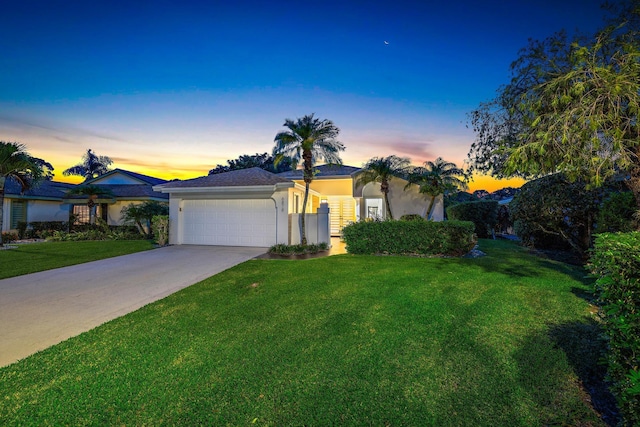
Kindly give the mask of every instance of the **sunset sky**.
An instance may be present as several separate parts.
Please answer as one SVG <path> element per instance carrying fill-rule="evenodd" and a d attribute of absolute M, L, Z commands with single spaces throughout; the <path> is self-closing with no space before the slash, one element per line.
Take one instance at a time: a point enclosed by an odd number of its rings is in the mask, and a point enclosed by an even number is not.
<path fill-rule="evenodd" d="M 468 112 L 493 97 L 497 88 L 509 80 L 509 66 L 530 37 L 541 39 L 563 28 L 590 33 L 603 23 L 599 0 L 479 1 L 264 1 L 39 1 L 23 0 L 3 3 L 0 34 L 0 140 L 25 143 L 30 153 L 54 164 L 57 180 L 81 181 L 62 177 L 61 171 L 79 162 L 86 149 L 113 158 L 115 167 L 164 178 L 191 178 L 208 174 L 208 170 L 242 154 L 269 152 L 284 120 L 314 113 L 321 119 L 331 119 L 341 130 L 340 139 L 347 148 L 342 157 L 345 165 L 360 166 L 373 156 L 409 156 L 415 165 L 440 157 L 462 166 L 475 135 L 466 126 Z M 495 189 L 522 183 L 476 178 L 471 189 Z"/>

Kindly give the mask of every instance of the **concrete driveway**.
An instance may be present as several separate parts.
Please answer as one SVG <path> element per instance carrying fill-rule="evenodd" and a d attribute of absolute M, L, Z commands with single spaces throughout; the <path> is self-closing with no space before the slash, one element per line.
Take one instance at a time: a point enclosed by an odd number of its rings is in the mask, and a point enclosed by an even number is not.
<path fill-rule="evenodd" d="M 221 247 L 212 246 L 171 246 L 157 249 L 53 270 L 0 280 L 0 367 L 4 366 L 121 316 L 265 252 L 267 248 Z"/>

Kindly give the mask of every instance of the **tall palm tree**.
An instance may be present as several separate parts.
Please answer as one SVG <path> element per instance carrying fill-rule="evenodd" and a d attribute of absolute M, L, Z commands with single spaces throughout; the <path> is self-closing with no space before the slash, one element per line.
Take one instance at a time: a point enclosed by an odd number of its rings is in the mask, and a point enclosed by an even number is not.
<path fill-rule="evenodd" d="M 113 160 L 107 156 L 99 156 L 94 153 L 89 148 L 82 158 L 82 162 L 65 170 L 61 173 L 65 176 L 73 175 L 77 176 L 81 176 L 85 178 L 85 182 L 89 180 L 109 172 L 109 167 L 113 162 Z"/>
<path fill-rule="evenodd" d="M 43 171 L 37 159 L 33 158 L 26 150 L 26 146 L 18 143 L 0 141 L 0 230 L 3 222 L 3 207 L 5 192 L 5 184 L 7 179 L 13 179 L 19 183 L 23 192 L 35 186 L 43 177 Z M 2 233 L 0 232 L 0 248 L 3 244 L 2 239 Z"/>
<path fill-rule="evenodd" d="M 94 225 L 96 216 L 96 200 L 100 197 L 113 197 L 113 193 L 108 189 L 95 185 L 79 185 L 67 191 L 67 195 L 78 195 L 87 197 L 87 206 L 89 210 L 89 223 Z"/>
<path fill-rule="evenodd" d="M 382 158 L 377 156 L 371 159 L 364 165 L 360 174 L 356 182 L 359 185 L 365 185 L 372 182 L 376 182 L 380 183 L 380 190 L 383 195 L 384 200 L 389 219 L 393 219 L 393 216 L 388 196 L 390 190 L 389 183 L 393 177 L 404 177 L 410 164 L 409 158 L 403 158 L 393 155 Z"/>
<path fill-rule="evenodd" d="M 468 188 L 468 177 L 464 170 L 460 168 L 455 164 L 444 160 L 439 156 L 435 161 L 428 161 L 424 163 L 424 167 L 418 167 L 413 169 L 408 176 L 408 183 L 405 189 L 413 185 L 419 185 L 419 193 L 431 196 L 430 202 L 425 215 L 427 219 L 431 218 L 436 197 L 451 191 L 464 190 Z"/>
<path fill-rule="evenodd" d="M 275 146 L 273 152 L 275 159 L 274 163 L 276 167 L 284 159 L 290 159 L 292 168 L 296 169 L 298 164 L 302 161 L 303 169 L 303 177 L 305 184 L 305 192 L 299 225 L 302 245 L 307 245 L 305 218 L 310 184 L 313 180 L 314 174 L 313 166 L 321 159 L 330 164 L 342 164 L 338 153 L 346 148 L 336 139 L 340 130 L 331 120 L 314 118 L 314 114 L 310 114 L 296 120 L 286 119 L 284 125 L 289 130 L 278 133 L 274 138 Z"/>

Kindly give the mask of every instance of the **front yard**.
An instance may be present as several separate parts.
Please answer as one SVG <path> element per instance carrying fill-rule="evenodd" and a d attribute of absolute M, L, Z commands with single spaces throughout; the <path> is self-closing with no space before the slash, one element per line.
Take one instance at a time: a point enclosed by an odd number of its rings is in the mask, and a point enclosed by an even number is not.
<path fill-rule="evenodd" d="M 11 244 L 5 245 L 16 248 L 0 250 L 0 279 L 12 277 L 62 267 L 128 254 L 153 248 L 153 242 L 144 240 L 123 241 L 113 240 L 111 241 L 79 241 L 31 243 L 23 244 Z"/>
<path fill-rule="evenodd" d="M 582 270 L 529 255 L 511 243 L 483 241 L 481 249 L 489 255 L 480 259 L 447 259 L 343 255 L 302 261 L 251 260 L 139 310 L 0 370 L 0 425 L 471 425 L 476 426 L 605 425 L 587 403 L 598 356 L 597 324 L 585 297 L 587 288 Z"/>

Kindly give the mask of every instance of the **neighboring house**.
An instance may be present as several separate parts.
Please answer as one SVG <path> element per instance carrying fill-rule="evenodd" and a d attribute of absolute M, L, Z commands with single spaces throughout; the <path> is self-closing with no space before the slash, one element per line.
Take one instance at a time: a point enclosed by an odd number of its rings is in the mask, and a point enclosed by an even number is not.
<path fill-rule="evenodd" d="M 289 218 L 301 212 L 304 198 L 304 183 L 301 170 L 274 174 L 258 168 L 252 168 L 181 181 L 174 181 L 154 186 L 154 190 L 170 194 L 170 244 L 189 244 L 267 247 L 277 243 L 298 243 L 293 236 L 298 223 Z M 311 184 L 307 208 L 307 213 L 315 213 L 323 202 L 329 206 L 330 235 L 339 236 L 344 226 L 362 218 L 386 218 L 379 183 L 371 183 L 364 186 L 356 185 L 359 168 L 348 166 L 323 165 L 315 167 L 316 173 Z M 395 219 L 407 214 L 418 214 L 424 216 L 430 198 L 418 193 L 417 185 L 404 191 L 407 182 L 395 177 L 391 182 L 390 202 Z M 433 218 L 438 221 L 443 219 L 443 204 L 441 195 L 436 201 Z M 310 242 L 315 240 L 308 235 Z M 309 231 L 314 232 L 312 225 Z"/>
<path fill-rule="evenodd" d="M 98 186 L 110 192 L 113 196 L 99 198 L 95 201 L 98 206 L 96 215 L 104 220 L 110 225 L 122 225 L 121 213 L 123 207 L 131 203 L 136 204 L 153 200 L 161 202 L 168 202 L 168 195 L 153 190 L 153 186 L 167 183 L 167 180 L 157 178 L 121 169 L 115 169 L 107 173 L 81 184 Z M 72 212 L 80 223 L 85 223 L 89 221 L 89 210 L 86 196 L 69 195 L 64 198 L 65 203 L 72 205 Z"/>
<path fill-rule="evenodd" d="M 3 218 L 2 231 L 17 230 L 17 222 L 60 221 L 68 221 L 71 214 L 75 214 L 78 222 L 88 222 L 89 216 L 86 196 L 74 196 L 66 193 L 77 185 L 52 181 L 44 181 L 32 189 L 20 194 L 20 187 L 16 181 L 8 180 L 5 188 L 4 213 Z M 99 186 L 111 191 L 113 197 L 96 200 L 98 207 L 98 215 L 111 225 L 118 225 L 122 223 L 120 212 L 123 207 L 131 203 L 137 204 L 149 200 L 168 202 L 168 194 L 154 191 L 152 187 L 168 181 L 120 169 L 116 169 L 85 183 Z"/>
<path fill-rule="evenodd" d="M 74 187 L 74 184 L 63 183 L 52 181 L 43 181 L 33 188 L 21 193 L 21 187 L 14 179 L 7 179 L 5 186 L 5 196 L 3 206 L 3 221 L 1 231 L 17 230 L 19 222 L 58 221 L 69 221 L 70 206 L 62 201 L 68 190 Z"/>

